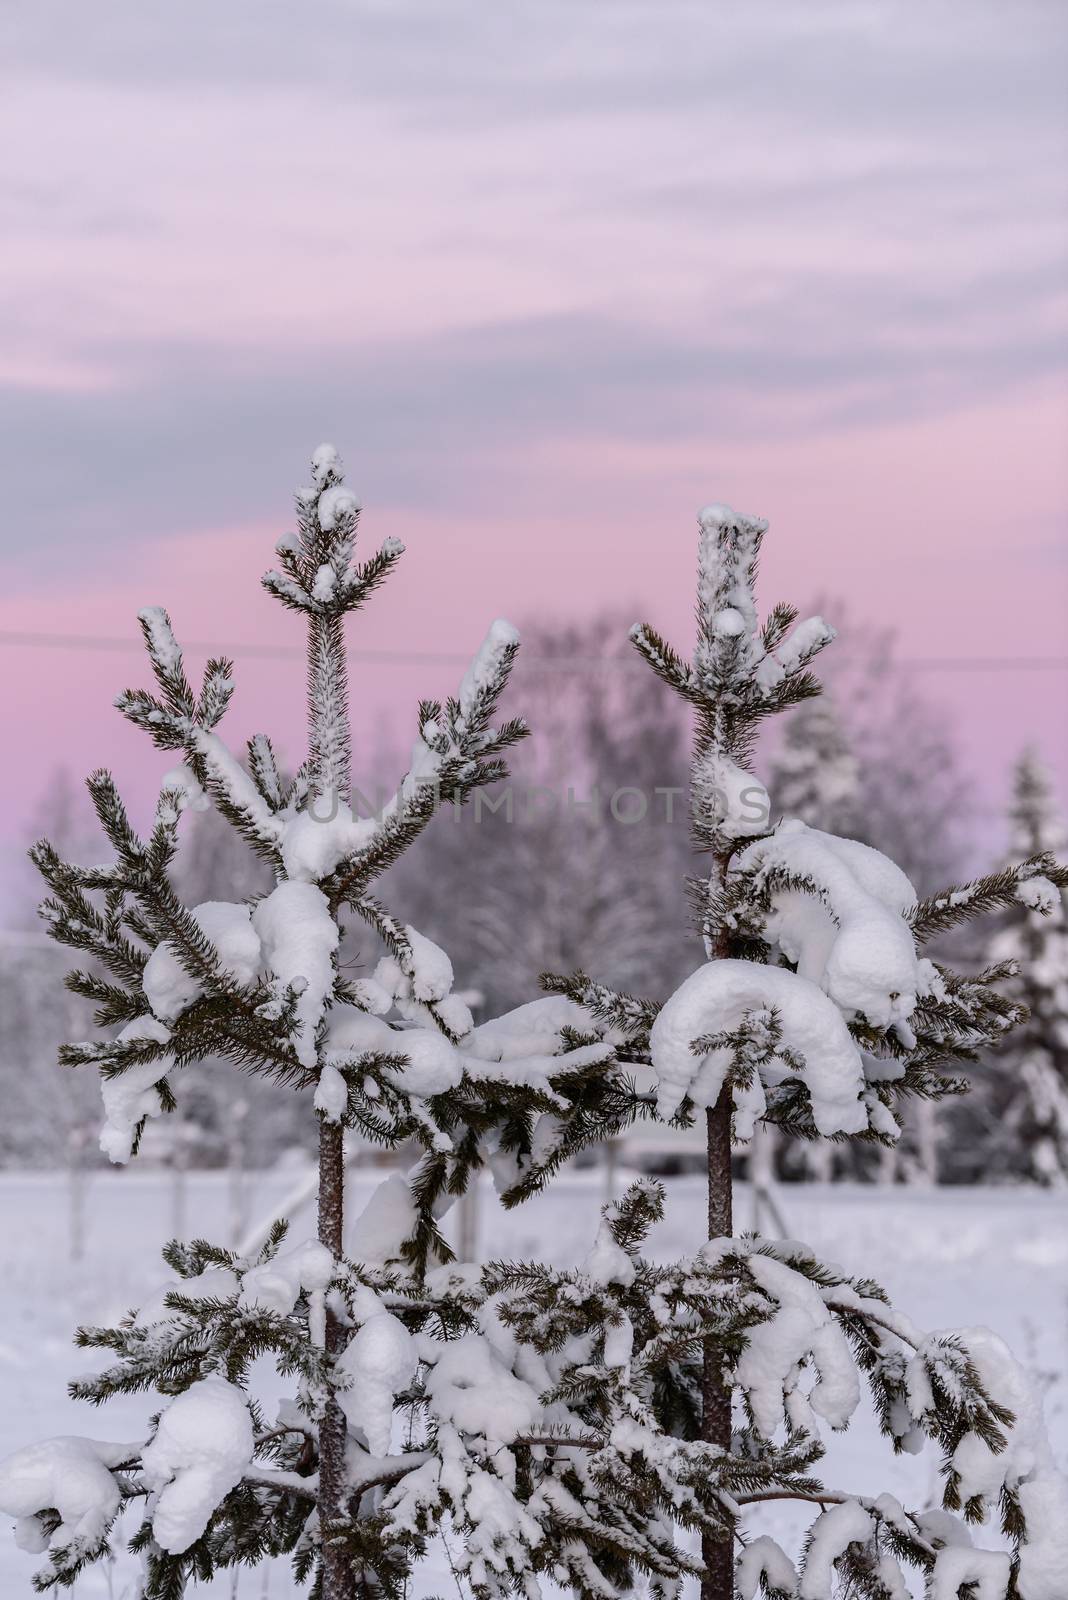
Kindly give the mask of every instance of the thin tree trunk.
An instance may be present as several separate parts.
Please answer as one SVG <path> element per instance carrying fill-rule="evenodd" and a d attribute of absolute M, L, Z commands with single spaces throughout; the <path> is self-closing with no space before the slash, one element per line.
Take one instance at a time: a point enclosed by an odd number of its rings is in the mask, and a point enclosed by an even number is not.
<path fill-rule="evenodd" d="M 706 1111 L 707 1159 L 707 1226 L 709 1240 L 733 1237 L 731 1149 L 733 1094 L 729 1085 L 725 1084 L 714 1107 Z M 702 1439 L 728 1452 L 731 1442 L 732 1396 L 730 1381 L 724 1382 L 721 1353 L 712 1339 L 704 1344 L 702 1394 Z M 701 1585 L 701 1600 L 734 1600 L 733 1525 L 725 1538 L 718 1540 L 706 1534 L 702 1540 L 702 1559 L 706 1570 Z M 730 956 L 729 934 L 723 927 L 706 930 L 706 952 L 712 961 Z M 722 883 L 726 869 L 726 858 L 715 852 L 711 883 Z"/>
<path fill-rule="evenodd" d="M 731 1159 L 732 1094 L 726 1085 L 715 1106 L 706 1113 L 708 1173 L 708 1239 L 727 1238 L 733 1235 Z M 731 1388 L 723 1379 L 720 1353 L 711 1339 L 704 1346 L 702 1439 L 727 1451 L 731 1442 Z M 706 1570 L 701 1587 L 701 1600 L 733 1600 L 733 1535 L 719 1541 L 706 1534 L 702 1542 L 702 1557 Z"/>
<path fill-rule="evenodd" d="M 341 1550 L 331 1547 L 331 1527 L 344 1518 L 346 1506 L 346 1420 L 337 1402 L 331 1398 L 319 1426 L 319 1511 L 322 1540 L 323 1600 L 354 1600 L 355 1584 L 353 1573 Z M 342 1255 L 344 1211 L 344 1162 L 342 1125 L 323 1120 L 320 1124 L 319 1159 L 318 1239 L 336 1258 Z M 332 1358 L 343 1346 L 343 1330 L 328 1303 L 326 1315 L 326 1352 Z"/>
<path fill-rule="evenodd" d="M 308 643 L 308 693 L 314 794 L 330 800 L 332 806 L 349 797 L 351 751 L 343 625 L 341 616 L 312 620 Z M 329 1399 L 319 1426 L 319 1515 L 321 1538 L 322 1600 L 356 1600 L 356 1579 L 342 1547 L 331 1542 L 348 1515 L 348 1489 L 346 1475 L 347 1422 L 336 1400 Z M 343 1254 L 344 1212 L 344 1139 L 342 1125 L 321 1119 L 319 1130 L 318 1208 L 318 1239 L 337 1259 Z M 344 1347 L 346 1332 L 326 1303 L 325 1347 L 328 1358 L 336 1357 Z"/>

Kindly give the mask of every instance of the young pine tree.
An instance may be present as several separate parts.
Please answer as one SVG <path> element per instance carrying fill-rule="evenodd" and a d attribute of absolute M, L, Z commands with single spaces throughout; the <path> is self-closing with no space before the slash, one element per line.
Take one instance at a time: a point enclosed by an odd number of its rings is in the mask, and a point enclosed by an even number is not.
<path fill-rule="evenodd" d="M 1003 1064 L 995 1063 L 992 1090 L 998 1132 L 995 1159 L 1011 1171 L 1043 1184 L 1062 1186 L 1068 1181 L 1068 908 L 1061 883 L 1030 877 L 1018 888 L 1016 902 L 991 944 L 991 955 L 998 961 L 1012 961 L 1020 969 L 1006 991 L 1029 1010 L 1029 1019 L 1018 1032 Z M 1011 817 L 1010 861 L 1062 849 L 1068 841 L 1048 777 L 1035 753 L 1023 754 L 1015 768 Z"/>
<path fill-rule="evenodd" d="M 282 781 L 269 739 L 253 737 L 243 766 L 216 731 L 234 691 L 229 660 L 210 660 L 199 689 L 191 684 L 166 611 L 154 607 L 139 614 L 156 689 L 121 693 L 119 711 L 182 762 L 166 776 L 148 837 L 137 834 L 108 772 L 89 778 L 89 792 L 114 856 L 105 866 L 76 867 L 43 841 L 31 853 L 52 892 L 41 909 L 53 937 L 93 963 L 68 975 L 68 988 L 93 1002 L 104 1039 L 64 1046 L 63 1062 L 99 1069 L 104 1105 L 103 1150 L 118 1163 L 136 1153 L 148 1119 L 172 1110 L 188 1064 L 223 1061 L 306 1095 L 307 1114 L 318 1119 L 318 1238 L 287 1247 L 279 1224 L 255 1260 L 200 1240 L 168 1247 L 173 1285 L 114 1327 L 80 1329 L 78 1343 L 111 1355 L 102 1371 L 71 1384 L 72 1396 L 101 1404 L 114 1394 L 152 1392 L 161 1400 L 138 1441 L 112 1444 L 73 1436 L 24 1448 L 0 1466 L 0 1507 L 18 1518 L 19 1543 L 47 1555 L 35 1586 L 72 1585 L 82 1567 L 109 1553 L 109 1535 L 126 1505 L 144 1507 L 130 1546 L 143 1560 L 142 1600 L 177 1600 L 192 1579 L 287 1552 L 321 1600 L 396 1593 L 419 1550 L 431 1500 L 424 1472 L 420 1525 L 397 1531 L 375 1498 L 434 1456 L 437 1422 L 408 1427 L 409 1454 L 389 1457 L 395 1391 L 417 1410 L 445 1338 L 472 1324 L 477 1297 L 462 1283 L 427 1292 L 427 1270 L 451 1259 L 436 1221 L 491 1154 L 506 1193 L 538 1174 L 534 1119 L 551 1110 L 562 1150 L 579 1147 L 588 1123 L 630 1115 L 633 1097 L 612 1088 L 611 1047 L 474 1030 L 445 953 L 373 897 L 374 880 L 419 836 L 441 802 L 459 803 L 507 773 L 502 754 L 527 732 L 523 722 L 496 717 L 519 641 L 509 624 L 496 622 L 453 698 L 421 703 L 409 768 L 389 804 L 370 818 L 353 814 L 344 622 L 387 577 L 403 550 L 392 540 L 361 564 L 353 561 L 359 509 L 332 446 L 314 454 L 311 486 L 297 493 L 298 530 L 279 542 L 280 570 L 267 573 L 264 586 L 306 625 L 309 755 L 291 782 Z M 189 907 L 178 897 L 175 861 L 183 813 L 213 805 L 267 868 L 267 884 L 241 901 L 210 899 Z M 415 1142 L 424 1153 L 408 1176 L 388 1180 L 357 1224 L 358 1262 L 344 1257 L 344 1139 L 348 1128 L 389 1147 Z M 370 977 L 352 980 L 338 966 L 339 939 L 349 919 L 367 924 L 389 952 Z M 252 1363 L 268 1355 L 293 1393 L 271 1420 L 253 1389 Z M 438 1515 L 465 1510 L 442 1489 Z M 425 1334 L 430 1360 L 420 1359 L 415 1338 Z"/>
<path fill-rule="evenodd" d="M 975 977 L 962 977 L 921 954 L 929 938 L 972 916 L 1024 900 L 1036 913 L 1049 910 L 1050 886 L 1068 881 L 1040 838 L 1025 860 L 998 874 L 922 900 L 897 866 L 874 849 L 790 817 L 770 825 L 767 796 L 748 766 L 761 721 L 819 693 L 808 664 L 835 636 L 818 616 L 797 624 L 794 609 L 780 604 L 759 624 L 754 585 L 765 524 L 712 505 L 701 512 L 696 651 L 686 662 L 648 625 L 634 628 L 633 642 L 659 677 L 691 706 L 694 724 L 691 794 L 693 836 L 708 872 L 690 886 L 706 960 L 663 1004 L 616 991 L 581 974 L 543 981 L 587 1011 L 593 1033 L 615 1042 L 618 1058 L 646 1078 L 659 1116 L 685 1123 L 703 1116 L 708 1133 L 708 1245 L 665 1269 L 640 1258 L 634 1245 L 660 1206 L 659 1196 L 639 1184 L 606 1219 L 603 1319 L 613 1328 L 603 1362 L 617 1373 L 596 1431 L 621 1453 L 620 1493 L 639 1495 L 643 1473 L 657 1476 L 665 1513 L 700 1533 L 703 1600 L 782 1596 L 903 1600 L 903 1563 L 920 1568 L 933 1600 L 1056 1600 L 1068 1567 L 1068 1489 L 1055 1472 L 1035 1405 L 1008 1351 L 989 1333 L 923 1335 L 890 1307 L 876 1283 L 848 1281 L 800 1245 L 733 1238 L 731 1148 L 762 1123 L 803 1138 L 894 1142 L 908 1097 L 936 1098 L 964 1090 L 956 1071 L 1026 1014 L 997 987 L 1011 969 L 1001 962 Z M 822 1453 L 819 1429 L 846 1427 L 865 1377 L 893 1450 L 916 1450 L 927 1436 L 941 1450 L 943 1508 L 906 1510 L 890 1496 L 826 1488 L 813 1471 Z M 750 1506 L 791 1497 L 819 1508 L 797 1567 L 772 1540 L 749 1533 Z M 966 1525 L 998 1516 L 1010 1551 L 975 1549 Z M 537 1293 L 539 1315 L 554 1316 L 547 1278 Z M 628 1259 L 610 1258 L 611 1239 Z"/>

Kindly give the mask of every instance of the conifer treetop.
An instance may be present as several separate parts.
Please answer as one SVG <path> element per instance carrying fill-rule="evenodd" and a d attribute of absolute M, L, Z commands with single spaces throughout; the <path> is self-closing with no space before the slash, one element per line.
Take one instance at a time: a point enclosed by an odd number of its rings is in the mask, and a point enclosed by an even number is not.
<path fill-rule="evenodd" d="M 1032 849 L 1021 862 L 921 900 L 905 874 L 879 851 L 788 817 L 773 819 L 766 790 L 752 769 L 753 740 L 764 719 L 821 694 L 810 663 L 835 639 L 834 629 L 818 615 L 799 621 L 795 607 L 778 603 L 761 624 L 756 595 L 759 557 L 768 524 L 717 503 L 699 512 L 696 643 L 689 663 L 648 624 L 635 624 L 630 637 L 658 676 L 693 707 L 694 737 L 690 782 L 692 831 L 697 852 L 709 859 L 709 872 L 689 885 L 693 906 L 710 960 L 666 1003 L 617 994 L 583 975 L 545 977 L 546 986 L 589 1008 L 601 1038 L 626 1028 L 622 1060 L 654 1069 L 659 1113 L 684 1120 L 716 1103 L 723 1084 L 734 1085 L 735 1133 L 745 1139 L 762 1120 L 800 1136 L 859 1137 L 890 1144 L 900 1135 L 897 1107 L 905 1096 L 936 1098 L 966 1089 L 958 1070 L 1024 1020 L 1024 1007 L 1003 993 L 1004 960 L 966 978 L 923 954 L 927 942 L 961 922 L 1030 899 L 1041 914 L 1046 885 L 1064 886 L 1068 873 L 1032 829 Z"/>

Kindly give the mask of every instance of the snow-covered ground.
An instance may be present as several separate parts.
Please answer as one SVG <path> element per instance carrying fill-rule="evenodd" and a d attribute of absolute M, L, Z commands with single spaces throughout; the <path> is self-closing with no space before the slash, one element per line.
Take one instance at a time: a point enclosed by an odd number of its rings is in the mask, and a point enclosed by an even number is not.
<path fill-rule="evenodd" d="M 1068 1204 L 1058 1195 L 1027 1191 L 894 1190 L 839 1185 L 784 1189 L 779 1195 L 790 1231 L 851 1272 L 873 1275 L 924 1329 L 985 1324 L 1004 1336 L 1042 1383 L 1054 1449 L 1068 1466 Z M 48 1434 L 75 1433 L 115 1438 L 135 1437 L 152 1408 L 148 1399 L 116 1401 L 99 1413 L 66 1399 L 65 1381 L 89 1362 L 69 1341 L 75 1324 L 115 1319 L 169 1275 L 157 1256 L 174 1223 L 174 1190 L 168 1174 L 137 1168 L 92 1176 L 84 1196 L 83 1258 L 71 1261 L 71 1196 L 65 1175 L 0 1173 L 0 1257 L 4 1314 L 0 1340 L 0 1454 Z M 480 1199 L 481 1254 L 514 1258 L 536 1254 L 563 1265 L 587 1253 L 605 1188 L 601 1172 L 565 1175 L 549 1191 L 513 1213 L 503 1213 L 487 1190 Z M 860 1491 L 887 1489 L 912 1508 L 929 1502 L 935 1475 L 931 1459 L 890 1456 L 867 1417 L 832 1445 L 825 1477 L 833 1485 Z M 235 1198 L 225 1174 L 198 1174 L 187 1179 L 184 1233 L 225 1240 L 238 1208 L 252 1222 L 294 1188 L 292 1172 L 249 1177 L 244 1194 Z M 656 1252 L 665 1256 L 699 1242 L 704 1198 L 698 1179 L 668 1179 L 668 1213 L 654 1240 Z M 249 1572 L 213 1586 L 212 1593 L 247 1600 L 283 1600 L 296 1593 L 285 1568 Z M 131 1558 L 123 1555 L 110 1572 L 101 1568 L 82 1576 L 73 1592 L 76 1600 L 122 1600 L 134 1590 Z M 28 1598 L 34 1561 L 0 1536 L 0 1595 L 9 1600 Z M 415 1592 L 448 1592 L 453 1586 L 444 1559 Z M 356 1174 L 351 1190 L 354 1213 L 382 1172 Z M 740 1185 L 736 1210 L 739 1231 L 750 1224 L 750 1199 Z M 779 1513 L 765 1528 L 788 1540 L 791 1514 Z M 294 1239 L 311 1230 L 308 1212 L 294 1224 Z"/>

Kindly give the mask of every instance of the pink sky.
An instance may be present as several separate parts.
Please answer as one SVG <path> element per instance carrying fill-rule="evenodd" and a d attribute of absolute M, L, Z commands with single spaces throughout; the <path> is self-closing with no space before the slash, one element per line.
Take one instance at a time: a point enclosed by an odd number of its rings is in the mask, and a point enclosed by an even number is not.
<path fill-rule="evenodd" d="M 580 615 L 627 605 L 687 642 L 696 506 L 714 498 L 771 518 L 764 600 L 840 594 L 854 616 L 897 627 L 904 657 L 1068 658 L 1066 274 L 1068 251 L 1068 13 L 1053 4 L 774 3 L 749 8 L 667 3 L 486 5 L 192 3 L 168 14 L 129 0 L 99 10 L 45 0 L 7 15 L 0 148 L 5 235 L 0 385 L 6 493 L 0 631 L 135 638 L 138 606 L 166 602 L 181 634 L 217 645 L 299 642 L 299 625 L 257 591 L 312 446 L 333 439 L 363 497 L 368 541 L 399 533 L 409 550 L 399 574 L 357 624 L 356 646 L 465 655 L 493 616 Z M 15 759 L 0 807 L 0 840 L 10 856 L 51 770 L 108 764 L 139 795 L 164 762 L 109 709 L 115 690 L 146 677 L 137 654 L 6 645 L 5 748 Z M 1065 782 L 1064 669 L 923 671 L 922 685 L 948 709 L 987 807 L 1000 802 L 1008 761 L 1034 739 Z M 265 726 L 296 755 L 303 693 L 296 664 L 240 659 L 233 732 Z M 407 736 L 417 695 L 448 689 L 458 667 L 432 661 L 356 672 L 359 728 L 398 713 Z"/>

